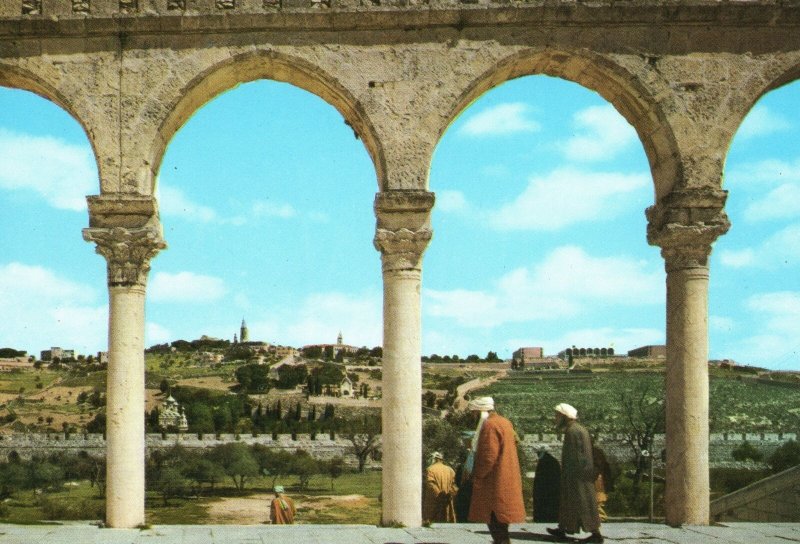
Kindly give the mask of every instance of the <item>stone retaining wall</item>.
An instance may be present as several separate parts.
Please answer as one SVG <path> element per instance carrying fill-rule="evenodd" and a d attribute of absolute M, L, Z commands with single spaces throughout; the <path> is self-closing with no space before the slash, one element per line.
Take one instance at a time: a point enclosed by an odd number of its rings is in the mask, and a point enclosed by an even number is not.
<path fill-rule="evenodd" d="M 357 466 L 357 461 L 351 453 L 352 445 L 348 440 L 338 437 L 331 439 L 328 433 L 320 433 L 313 438 L 306 434 L 299 434 L 293 439 L 291 435 L 286 434 L 278 435 L 274 440 L 271 434 L 261 434 L 257 436 L 250 434 L 206 434 L 202 435 L 183 433 L 179 434 L 169 433 L 163 435 L 155 433 L 146 435 L 146 446 L 148 451 L 167 449 L 176 445 L 191 449 L 208 448 L 231 442 L 239 442 L 249 445 L 257 444 L 290 451 L 302 450 L 307 451 L 316 459 L 324 460 L 339 456 L 343 457 L 348 465 Z M 41 434 L 37 433 L 0 435 L 0 460 L 5 460 L 11 452 L 16 452 L 22 459 L 29 459 L 35 455 L 46 455 L 57 452 L 65 452 L 73 453 L 86 452 L 91 455 L 100 457 L 105 455 L 106 441 L 103 434 L 71 434 L 66 436 L 62 433 Z"/>
<path fill-rule="evenodd" d="M 178 444 L 186 448 L 211 448 L 217 445 L 236 441 L 250 445 L 256 444 L 293 451 L 300 449 L 307 451 L 317 459 L 323 460 L 342 455 L 348 464 L 357 465 L 354 456 L 350 454 L 352 445 L 348 440 L 338 437 L 331 439 L 328 433 L 319 433 L 313 439 L 307 434 L 299 434 L 293 439 L 291 435 L 281 434 L 274 439 L 270 433 L 256 436 L 249 434 L 205 434 L 201 436 L 189 433 L 167 434 L 147 434 L 146 441 L 147 450 L 166 449 Z M 73 434 L 66 436 L 62 433 L 41 434 L 37 433 L 0 434 L 0 460 L 5 460 L 13 450 L 26 460 L 35 455 L 45 455 L 59 451 L 74 453 L 84 451 L 94 456 L 105 456 L 105 437 L 100 434 Z M 783 443 L 797 439 L 796 433 L 722 433 L 711 435 L 709 451 L 712 466 L 730 464 L 732 451 L 746 441 L 767 456 Z M 561 436 L 556 434 L 531 433 L 523 438 L 523 448 L 530 462 L 534 460 L 539 449 L 544 448 L 558 458 L 561 450 Z M 595 441 L 609 455 L 619 460 L 630 460 L 633 452 L 622 434 L 604 434 L 595 437 Z M 664 435 L 656 435 L 655 448 L 658 454 L 664 447 Z"/>

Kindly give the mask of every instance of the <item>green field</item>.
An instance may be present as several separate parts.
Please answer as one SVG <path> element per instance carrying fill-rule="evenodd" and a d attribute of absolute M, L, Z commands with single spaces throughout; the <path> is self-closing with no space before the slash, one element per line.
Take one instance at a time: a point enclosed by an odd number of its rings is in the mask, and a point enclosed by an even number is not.
<path fill-rule="evenodd" d="M 297 522 L 305 524 L 378 524 L 380 519 L 381 475 L 379 471 L 366 471 L 362 473 L 345 473 L 334 481 L 332 490 L 330 477 L 323 475 L 312 476 L 308 489 L 301 491 L 292 477 L 284 481 L 287 492 L 299 505 Z M 92 487 L 85 481 L 67 483 L 60 490 L 34 494 L 29 490 L 14 493 L 0 504 L 0 522 L 28 524 L 43 523 L 50 520 L 102 520 L 105 501 L 96 487 Z M 201 524 L 225 522 L 234 524 L 235 520 L 209 519 L 209 508 L 216 503 L 252 498 L 260 508 L 263 503 L 263 520 L 268 517 L 268 497 L 273 484 L 270 478 L 255 478 L 242 495 L 227 481 L 221 482 L 211 494 L 200 496 L 172 497 L 164 507 L 162 496 L 149 490 L 146 497 L 146 520 L 149 525 L 172 524 Z"/>
<path fill-rule="evenodd" d="M 663 396 L 663 374 L 655 371 L 631 372 L 610 371 L 584 374 L 549 373 L 527 373 L 515 374 L 473 394 L 494 396 L 499 412 L 510 418 L 521 433 L 553 433 L 553 407 L 560 402 L 567 402 L 577 407 L 581 420 L 594 432 L 612 433 L 624 431 L 625 425 L 620 398 L 623 392 L 639 390 L 649 386 L 653 397 Z M 711 433 L 736 432 L 800 432 L 800 388 L 760 383 L 733 373 L 728 374 L 715 372 L 710 379 L 710 429 Z"/>

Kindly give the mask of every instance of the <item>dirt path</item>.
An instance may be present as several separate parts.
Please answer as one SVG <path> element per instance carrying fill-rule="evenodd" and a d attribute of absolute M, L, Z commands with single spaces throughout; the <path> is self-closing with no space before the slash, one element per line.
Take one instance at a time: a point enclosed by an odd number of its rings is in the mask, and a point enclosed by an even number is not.
<path fill-rule="evenodd" d="M 206 524 L 235 524 L 248 525 L 265 523 L 269 518 L 269 504 L 274 495 L 270 494 L 257 494 L 244 497 L 229 497 L 209 504 Z M 357 507 L 365 505 L 369 501 L 362 495 L 344 495 L 340 496 L 323 495 L 319 496 L 294 498 L 298 513 L 298 522 L 303 523 L 303 510 L 324 510 L 331 505 Z"/>
<path fill-rule="evenodd" d="M 457 387 L 457 396 L 454 402 L 454 408 L 457 410 L 461 410 L 466 409 L 467 403 L 465 396 L 472 391 L 485 387 L 501 378 L 506 376 L 508 372 L 508 369 L 503 369 L 498 371 L 492 376 L 484 378 L 476 378 Z"/>
<path fill-rule="evenodd" d="M 259 524 L 263 523 L 269 519 L 269 502 L 273 496 L 272 494 L 258 494 L 239 498 L 224 498 L 221 500 L 210 503 L 207 516 L 207 524 L 240 524 L 244 525 L 253 524 Z"/>

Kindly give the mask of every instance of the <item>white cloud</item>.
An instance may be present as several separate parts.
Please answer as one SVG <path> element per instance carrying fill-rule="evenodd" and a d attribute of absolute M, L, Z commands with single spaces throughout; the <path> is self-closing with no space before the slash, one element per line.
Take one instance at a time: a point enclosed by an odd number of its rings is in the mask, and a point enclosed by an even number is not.
<path fill-rule="evenodd" d="M 743 337 L 731 352 L 737 354 L 737 361 L 741 363 L 761 365 L 777 369 L 790 369 L 797 370 L 800 359 L 800 301 L 800 291 L 781 291 L 754 295 L 746 300 L 745 306 L 750 314 L 755 316 L 755 326 L 751 331 L 752 335 Z"/>
<path fill-rule="evenodd" d="M 445 212 L 462 212 L 468 210 L 469 206 L 463 192 L 455 190 L 444 190 L 436 192 L 436 209 Z"/>
<path fill-rule="evenodd" d="M 257 217 L 265 216 L 269 217 L 288 218 L 296 216 L 297 214 L 296 210 L 289 204 L 285 203 L 277 203 L 269 201 L 258 201 L 253 204 L 252 209 L 253 215 Z"/>
<path fill-rule="evenodd" d="M 516 102 L 496 105 L 471 116 L 461 127 L 460 133 L 469 136 L 493 136 L 514 134 L 524 132 L 537 132 L 541 127 L 539 123 L 529 118 L 531 108 L 525 103 Z"/>
<path fill-rule="evenodd" d="M 540 264 L 533 267 L 516 269 L 494 281 L 490 289 L 480 291 L 459 289 L 447 291 L 424 289 L 423 310 L 426 315 L 451 319 L 464 327 L 497 327 L 507 323 L 557 319 L 577 315 L 590 304 L 636 306 L 664 303 L 664 273 L 658 268 L 624 257 L 592 257 L 579 247 L 565 246 L 552 251 Z"/>
<path fill-rule="evenodd" d="M 527 187 L 515 200 L 488 214 L 489 225 L 497 230 L 529 230 L 552 231 L 577 223 L 613 217 L 633 203 L 636 192 L 646 190 L 650 179 L 647 174 L 633 174 L 592 172 L 571 168 L 563 168 L 554 171 L 543 177 L 532 177 Z"/>
<path fill-rule="evenodd" d="M 766 106 L 760 105 L 756 105 L 749 113 L 742 123 L 736 135 L 737 138 L 750 139 L 756 137 L 763 136 L 790 129 L 792 125 L 787 119 L 775 113 Z"/>
<path fill-rule="evenodd" d="M 221 299 L 228 291 L 223 280 L 219 278 L 187 272 L 181 272 L 173 274 L 164 272 L 157 272 L 150 282 L 147 291 L 149 299 L 154 302 L 191 302 L 204 303 Z"/>
<path fill-rule="evenodd" d="M 740 268 L 752 266 L 756 262 L 755 251 L 751 248 L 747 248 L 742 250 L 722 250 L 719 254 L 721 263 L 726 266 L 733 268 Z"/>
<path fill-rule="evenodd" d="M 53 346 L 60 346 L 86 354 L 104 349 L 107 344 L 107 307 L 105 303 L 98 304 L 99 292 L 91 287 L 68 279 L 51 270 L 38 266 L 13 262 L 0 265 L 0 315 L 5 316 L 0 332 L 0 345 L 36 351 Z"/>
<path fill-rule="evenodd" d="M 70 144 L 53 137 L 44 137 L 21 134 L 0 128 L 0 189 L 31 191 L 39 195 L 51 206 L 58 209 L 81 211 L 86 209 L 86 195 L 96 193 L 99 189 L 98 174 L 93 154 L 88 144 L 83 146 Z"/>
<path fill-rule="evenodd" d="M 780 219 L 788 219 L 800 217 L 800 184 L 786 183 L 775 188 L 770 191 L 760 199 L 754 202 L 747 207 L 744 213 L 745 220 L 753 222 Z"/>
<path fill-rule="evenodd" d="M 778 267 L 796 266 L 800 260 L 800 223 L 794 223 L 787 226 L 774 233 L 756 246 L 739 250 L 724 250 L 720 252 L 720 264 L 733 268 L 755 267 L 768 269 Z"/>
<path fill-rule="evenodd" d="M 725 185 L 733 185 L 742 190 L 752 190 L 762 192 L 764 184 L 776 185 L 787 183 L 800 183 L 800 159 L 790 162 L 777 159 L 767 159 L 762 161 L 752 162 L 734 166 L 725 173 Z"/>
<path fill-rule="evenodd" d="M 584 162 L 608 160 L 613 158 L 627 147 L 638 140 L 635 130 L 611 105 L 603 105 L 590 107 L 575 113 L 573 120 L 575 125 L 578 129 L 578 133 L 563 144 L 561 148 L 566 158 L 573 161 Z"/>
<path fill-rule="evenodd" d="M 157 196 L 159 203 L 159 210 L 162 215 L 179 217 L 187 221 L 207 223 L 217 220 L 217 213 L 211 208 L 191 201 L 188 197 L 181 189 L 167 186 L 158 183 Z"/>
<path fill-rule="evenodd" d="M 298 216 L 298 212 L 291 204 L 261 200 L 253 202 L 248 209 L 236 214 L 221 214 L 212 208 L 195 202 L 181 189 L 159 183 L 157 193 L 160 212 L 165 216 L 177 217 L 192 222 L 226 224 L 236 226 L 242 226 L 254 219 L 263 217 L 272 218 L 289 219 Z M 308 219 L 318 222 L 325 220 L 310 213 Z"/>
<path fill-rule="evenodd" d="M 157 323 L 151 322 L 146 322 L 145 333 L 146 339 L 145 346 L 151 346 L 157 344 L 169 343 L 174 340 L 175 337 L 171 330 Z"/>
<path fill-rule="evenodd" d="M 380 293 L 374 292 L 356 293 L 328 292 L 308 294 L 298 305 L 287 308 L 276 308 L 268 318 L 248 320 L 248 327 L 253 338 L 272 338 L 279 343 L 296 346 L 318 343 L 334 343 L 339 332 L 342 331 L 344 343 L 352 345 L 374 347 L 382 344 L 383 327 L 382 320 L 382 297 Z"/>

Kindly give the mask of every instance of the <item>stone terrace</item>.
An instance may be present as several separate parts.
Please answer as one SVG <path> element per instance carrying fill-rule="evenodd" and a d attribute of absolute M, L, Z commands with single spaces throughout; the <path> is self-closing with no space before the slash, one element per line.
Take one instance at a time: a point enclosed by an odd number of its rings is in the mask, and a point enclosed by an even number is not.
<path fill-rule="evenodd" d="M 93 525 L 34 526 L 0 525 L 0 542 L 7 544 L 62 544 L 66 542 L 89 544 L 264 544 L 276 542 L 314 544 L 488 544 L 491 539 L 485 526 L 474 524 L 435 525 L 430 528 L 403 529 L 358 525 L 233 526 L 157 526 L 143 530 L 131 529 L 99 529 Z M 800 524 L 776 524 L 734 523 L 712 526 L 687 526 L 676 528 L 644 523 L 612 523 L 602 526 L 607 542 L 645 542 L 649 544 L 740 543 L 747 544 L 800 542 Z M 512 525 L 512 542 L 518 544 L 529 542 L 551 542 L 544 524 Z"/>

